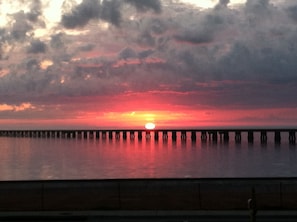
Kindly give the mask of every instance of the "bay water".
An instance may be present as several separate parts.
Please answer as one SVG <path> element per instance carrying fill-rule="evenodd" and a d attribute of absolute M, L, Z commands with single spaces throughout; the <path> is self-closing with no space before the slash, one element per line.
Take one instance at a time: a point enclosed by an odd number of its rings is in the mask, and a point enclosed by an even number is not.
<path fill-rule="evenodd" d="M 154 138 L 132 139 L 89 139 L 37 138 L 22 138 L 0 137 L 0 181 L 22 180 L 99 179 L 146 178 L 217 178 L 262 177 L 297 177 L 297 145 L 289 145 L 287 133 L 282 133 L 282 139 L 281 144 L 274 144 L 273 133 L 268 133 L 268 140 L 266 144 L 260 144 L 260 135 L 254 133 L 255 140 L 251 145 L 247 141 L 247 135 L 243 132 L 241 144 L 234 141 L 234 135 L 230 132 L 230 141 L 226 143 L 220 140 L 216 142 L 210 141 L 202 142 L 198 136 L 197 141 L 191 141 L 190 136 L 185 140 L 181 140 L 179 134 L 177 141 L 172 141 L 169 134 L 169 139 L 165 140 L 161 138 L 156 142 Z"/>

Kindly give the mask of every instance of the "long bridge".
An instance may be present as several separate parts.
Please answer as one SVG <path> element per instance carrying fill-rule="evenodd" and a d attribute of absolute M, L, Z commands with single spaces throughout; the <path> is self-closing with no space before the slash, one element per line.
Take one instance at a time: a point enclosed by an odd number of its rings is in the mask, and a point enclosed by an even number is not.
<path fill-rule="evenodd" d="M 84 139 L 118 139 L 122 138 L 124 140 L 136 138 L 140 140 L 144 138 L 148 139 L 152 138 L 157 141 L 160 139 L 171 139 L 175 142 L 179 136 L 181 140 L 187 140 L 188 136 L 192 141 L 196 141 L 199 135 L 202 142 L 206 142 L 208 140 L 215 142 L 220 141 L 229 142 L 230 134 L 234 135 L 234 139 L 236 143 L 241 143 L 243 133 L 247 134 L 247 140 L 249 143 L 253 143 L 255 138 L 255 133 L 259 134 L 259 139 L 264 145 L 268 140 L 267 133 L 274 133 L 274 143 L 281 143 L 282 136 L 287 133 L 287 138 L 290 144 L 296 144 L 296 134 L 297 128 L 272 128 L 266 129 L 256 128 L 252 129 L 252 128 L 239 129 L 235 128 L 231 129 L 221 129 L 217 128 L 209 129 L 188 129 L 155 129 L 151 130 L 143 129 L 88 129 L 78 130 L 80 129 L 72 130 L 4 130 L 0 130 L 0 137 L 21 137 L 44 138 L 53 138 Z"/>

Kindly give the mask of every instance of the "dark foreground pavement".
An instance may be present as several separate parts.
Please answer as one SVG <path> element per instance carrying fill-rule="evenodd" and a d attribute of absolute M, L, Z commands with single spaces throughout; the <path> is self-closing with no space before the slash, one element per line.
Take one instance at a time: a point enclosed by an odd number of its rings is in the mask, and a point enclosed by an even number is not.
<path fill-rule="evenodd" d="M 60 221 L 74 221 L 81 222 L 79 221 L 96 222 L 98 221 L 103 222 L 127 222 L 132 221 L 149 222 L 153 221 L 162 222 L 221 222 L 248 222 L 252 221 L 248 211 L 87 211 L 83 212 L 0 212 L 0 221 L 9 221 L 13 222 L 20 221 Z M 256 220 L 258 222 L 290 222 L 297 221 L 297 211 L 263 211 L 257 213 Z"/>

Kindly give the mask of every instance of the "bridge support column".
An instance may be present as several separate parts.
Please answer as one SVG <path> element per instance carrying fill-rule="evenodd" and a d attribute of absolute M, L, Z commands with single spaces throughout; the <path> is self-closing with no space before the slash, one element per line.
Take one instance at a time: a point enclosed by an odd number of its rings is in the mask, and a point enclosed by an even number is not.
<path fill-rule="evenodd" d="M 177 132 L 176 131 L 172 131 L 172 140 L 175 141 L 177 140 Z"/>
<path fill-rule="evenodd" d="M 96 139 L 99 139 L 100 137 L 100 132 L 97 130 L 96 129 L 95 135 Z"/>
<path fill-rule="evenodd" d="M 94 139 L 94 131 L 89 131 L 89 139 Z"/>
<path fill-rule="evenodd" d="M 206 142 L 207 140 L 207 132 L 206 131 L 202 131 L 201 134 L 201 140 L 202 142 Z"/>
<path fill-rule="evenodd" d="M 181 131 L 181 140 L 186 140 L 187 138 L 186 131 Z"/>
<path fill-rule="evenodd" d="M 111 131 L 108 132 L 109 138 L 111 141 L 113 138 L 113 132 Z"/>
<path fill-rule="evenodd" d="M 196 141 L 196 131 L 191 131 L 191 139 L 192 141 Z"/>
<path fill-rule="evenodd" d="M 166 139 L 167 141 L 168 137 L 168 132 L 167 131 L 163 131 L 162 134 L 163 139 Z"/>
<path fill-rule="evenodd" d="M 223 138 L 224 142 L 228 143 L 229 141 L 229 132 L 228 131 L 224 131 L 223 134 Z"/>
<path fill-rule="evenodd" d="M 82 133 L 84 132 L 78 131 L 77 134 L 77 138 L 82 139 Z"/>
<path fill-rule="evenodd" d="M 218 138 L 218 136 L 217 131 L 214 131 L 210 132 L 212 139 L 213 142 L 217 142 Z"/>
<path fill-rule="evenodd" d="M 237 143 L 241 143 L 241 132 L 240 131 L 236 131 L 235 134 L 235 142 Z"/>
<path fill-rule="evenodd" d="M 115 137 L 116 139 L 120 139 L 120 131 L 116 131 L 115 133 Z"/>
<path fill-rule="evenodd" d="M 296 136 L 295 131 L 289 131 L 289 143 L 291 144 L 295 144 L 296 142 Z"/>
<path fill-rule="evenodd" d="M 159 140 L 159 132 L 158 131 L 154 131 L 154 140 L 157 141 Z"/>
<path fill-rule="evenodd" d="M 130 139 L 134 139 L 135 137 L 135 132 L 134 131 L 130 131 Z"/>
<path fill-rule="evenodd" d="M 125 131 L 121 132 L 123 133 L 123 139 L 126 140 L 127 138 L 127 132 Z"/>
<path fill-rule="evenodd" d="M 142 140 L 142 131 L 138 131 L 138 139 L 141 140 Z"/>
<path fill-rule="evenodd" d="M 88 139 L 88 131 L 84 131 L 83 134 L 84 139 Z"/>
<path fill-rule="evenodd" d="M 263 144 L 267 143 L 267 132 L 265 131 L 261 131 L 261 133 L 260 140 L 262 144 Z"/>
<path fill-rule="evenodd" d="M 281 142 L 281 135 L 280 131 L 275 131 L 274 140 L 276 144 L 280 144 Z"/>
<path fill-rule="evenodd" d="M 102 131 L 101 134 L 102 132 L 102 139 L 106 139 L 106 131 Z"/>
<path fill-rule="evenodd" d="M 253 143 L 254 139 L 254 135 L 253 131 L 248 131 L 248 143 Z"/>
<path fill-rule="evenodd" d="M 146 139 L 150 139 L 151 138 L 150 131 L 148 129 L 146 132 L 146 137 L 145 135 Z"/>

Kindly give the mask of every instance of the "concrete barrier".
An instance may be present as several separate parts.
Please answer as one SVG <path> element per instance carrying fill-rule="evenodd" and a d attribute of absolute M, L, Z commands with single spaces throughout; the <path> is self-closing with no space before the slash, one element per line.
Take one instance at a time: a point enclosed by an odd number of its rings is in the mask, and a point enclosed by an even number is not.
<path fill-rule="evenodd" d="M 297 209 L 297 180 L 285 180 L 287 181 L 282 181 L 281 186 L 281 194 L 282 206 L 284 209 L 295 210 Z"/>
<path fill-rule="evenodd" d="M 23 181 L 25 182 L 0 182 L 0 211 L 38 211 L 42 210 L 43 195 L 42 190 L 42 183 Z"/>
<path fill-rule="evenodd" d="M 195 209 L 196 210 L 200 208 L 199 203 L 199 185 L 196 181 L 184 180 L 131 180 L 129 181 L 120 181 L 120 195 L 121 209 L 126 210 L 191 210 Z"/>
<path fill-rule="evenodd" d="M 200 210 L 247 210 L 247 203 L 248 199 L 253 197 L 252 190 L 254 190 L 254 196 L 258 210 L 297 210 L 297 178 L 276 178 L 262 179 L 258 178 L 224 179 L 219 178 L 217 179 L 142 179 L 88 180 L 69 180 L 47 181 L 14 181 L 0 182 L 0 211 L 77 211 L 100 210 Z"/>
<path fill-rule="evenodd" d="M 110 210 L 119 209 L 119 187 L 117 182 L 109 181 L 51 181 L 47 182 L 44 182 L 43 199 L 43 209 L 46 210 L 99 210 Z"/>

